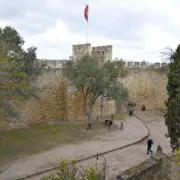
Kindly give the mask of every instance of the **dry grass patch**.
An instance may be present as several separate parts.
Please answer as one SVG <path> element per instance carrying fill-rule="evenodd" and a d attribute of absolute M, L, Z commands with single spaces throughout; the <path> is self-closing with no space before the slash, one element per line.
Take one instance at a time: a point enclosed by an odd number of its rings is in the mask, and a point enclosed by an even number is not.
<path fill-rule="evenodd" d="M 107 132 L 108 128 L 101 122 L 94 122 L 92 130 L 87 131 L 86 128 L 87 125 L 85 121 L 83 122 L 58 122 L 51 124 L 42 124 L 34 125 L 30 128 L 26 129 L 17 129 L 6 131 L 0 131 L 0 164 L 3 164 L 13 160 L 44 151 L 52 149 L 52 148 L 66 144 L 74 143 L 78 143 L 86 140 L 91 138 L 96 135 L 101 135 Z M 113 125 L 112 130 L 116 130 L 118 128 Z"/>
<path fill-rule="evenodd" d="M 125 112 L 120 112 L 113 115 L 114 120 L 125 120 L 128 116 L 129 115 Z"/>

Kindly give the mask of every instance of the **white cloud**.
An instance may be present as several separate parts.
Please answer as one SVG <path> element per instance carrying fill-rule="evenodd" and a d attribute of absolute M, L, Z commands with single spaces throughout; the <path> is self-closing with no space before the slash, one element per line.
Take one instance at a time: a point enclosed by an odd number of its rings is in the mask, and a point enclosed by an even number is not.
<path fill-rule="evenodd" d="M 153 0 L 149 1 L 145 0 L 128 0 L 124 1 L 114 0 L 109 1 L 107 0 L 89 0 L 90 10 L 89 33 L 89 42 L 93 45 L 101 45 L 112 44 L 114 49 L 113 53 L 113 57 L 135 60 L 139 60 L 160 61 L 161 51 L 166 47 L 176 48 L 180 39 L 180 23 L 179 19 L 180 15 L 180 4 L 179 0 Z M 11 25 L 15 27 L 24 38 L 26 42 L 25 47 L 32 45 L 38 47 L 38 58 L 66 58 L 72 54 L 72 44 L 85 43 L 86 39 L 86 23 L 83 16 L 83 12 L 84 6 L 87 0 L 37 0 L 26 1 L 24 0 L 13 0 L 13 4 L 5 0 L 0 0 L 0 26 Z"/>
<path fill-rule="evenodd" d="M 68 58 L 71 54 L 71 45 L 73 44 L 85 42 L 82 35 L 73 33 L 74 32 L 70 32 L 66 25 L 62 21 L 58 20 L 55 25 L 55 26 L 47 28 L 44 32 L 39 33 L 35 35 L 29 36 L 26 37 L 27 44 L 26 42 L 26 47 L 31 46 L 33 45 L 38 47 L 38 52 L 39 58 L 50 58 L 55 59 L 64 58 Z"/>
<path fill-rule="evenodd" d="M 13 24 L 12 22 L 8 20 L 0 19 L 0 27 L 5 27 L 5 26 Z"/>

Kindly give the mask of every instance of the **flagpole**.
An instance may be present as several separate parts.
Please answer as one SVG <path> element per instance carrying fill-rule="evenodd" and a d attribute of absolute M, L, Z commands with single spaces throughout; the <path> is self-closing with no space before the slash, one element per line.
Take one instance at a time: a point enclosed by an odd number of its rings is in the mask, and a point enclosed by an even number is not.
<path fill-rule="evenodd" d="M 88 32 L 89 28 L 88 21 L 86 23 L 86 44 L 88 44 Z"/>

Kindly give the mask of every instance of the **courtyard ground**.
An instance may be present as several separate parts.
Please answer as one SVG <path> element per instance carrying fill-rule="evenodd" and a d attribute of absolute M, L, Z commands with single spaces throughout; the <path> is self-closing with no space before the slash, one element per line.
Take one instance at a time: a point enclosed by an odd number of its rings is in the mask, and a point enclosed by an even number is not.
<path fill-rule="evenodd" d="M 104 157 L 106 160 L 106 179 L 109 180 L 115 180 L 115 178 L 118 173 L 137 165 L 150 157 L 151 156 L 146 154 L 146 148 L 147 138 L 143 141 L 128 147 L 106 154 L 97 161 L 95 158 L 84 162 L 80 163 L 80 166 L 85 166 L 89 167 L 96 164 L 103 164 L 104 162 Z M 171 151 L 170 143 L 170 139 L 165 137 L 165 134 L 167 131 L 164 120 L 163 113 L 154 111 L 147 111 L 143 112 L 138 112 L 135 114 L 138 118 L 142 119 L 141 120 L 149 131 L 149 135 L 153 140 L 154 142 L 153 147 L 153 151 L 155 152 L 158 145 L 161 145 L 164 153 L 170 153 Z M 136 130 L 135 128 L 130 131 L 136 131 L 137 133 L 137 128 Z M 37 178 L 33 178 L 33 180 L 38 180 L 38 176 Z"/>
<path fill-rule="evenodd" d="M 55 122 L 48 124 L 47 123 L 35 125 L 29 128 L 9 130 L 10 131 L 4 131 L 0 132 L 0 165 L 6 164 L 11 162 L 17 159 L 23 158 L 27 156 L 35 154 L 52 149 L 58 146 L 58 147 L 65 144 L 72 144 L 79 143 L 83 141 L 91 139 L 94 135 L 102 135 L 108 131 L 108 127 L 105 127 L 102 122 L 95 121 L 93 124 L 93 128 L 90 132 L 86 130 L 87 125 L 86 121 L 82 122 Z M 112 131 L 118 129 L 114 124 L 111 129 Z"/>
<path fill-rule="evenodd" d="M 169 141 L 170 140 L 163 135 L 167 132 L 164 122 L 163 114 L 158 112 L 137 112 L 137 116 L 143 121 L 143 123 L 135 117 L 129 117 L 124 123 L 124 131 L 119 130 L 108 133 L 104 135 L 95 136 L 94 138 L 86 142 L 78 143 L 80 144 L 65 145 L 62 147 L 56 148 L 52 150 L 25 158 L 15 162 L 1 175 L 1 179 L 6 180 L 17 179 L 49 168 L 55 166 L 63 159 L 76 160 L 114 149 L 116 149 L 140 140 L 148 135 L 148 130 L 149 128 L 150 135 L 154 141 L 154 151 L 159 143 L 162 147 L 163 151 L 167 153 L 171 151 Z M 95 157 L 88 160 L 79 163 L 79 165 L 84 166 L 92 166 L 96 164 L 100 164 L 104 162 L 104 157 L 106 160 L 106 178 L 109 179 L 116 176 L 118 172 L 120 172 L 133 166 L 138 164 L 143 161 L 150 157 L 146 153 L 146 140 L 144 140 L 131 146 L 108 153 L 103 156 L 105 157 L 100 156 L 98 161 Z M 30 179 L 39 179 L 43 175 L 31 177 Z M 116 121 L 118 127 L 120 121 Z"/>

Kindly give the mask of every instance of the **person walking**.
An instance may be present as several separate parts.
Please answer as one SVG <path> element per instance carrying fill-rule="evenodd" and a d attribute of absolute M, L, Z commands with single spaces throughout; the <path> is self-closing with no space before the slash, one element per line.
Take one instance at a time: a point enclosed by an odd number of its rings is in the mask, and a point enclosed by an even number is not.
<path fill-rule="evenodd" d="M 151 148 L 152 148 L 153 142 L 151 138 L 148 138 L 147 145 L 147 154 L 149 154 L 149 151 L 152 155 L 153 153 L 153 152 Z"/>

